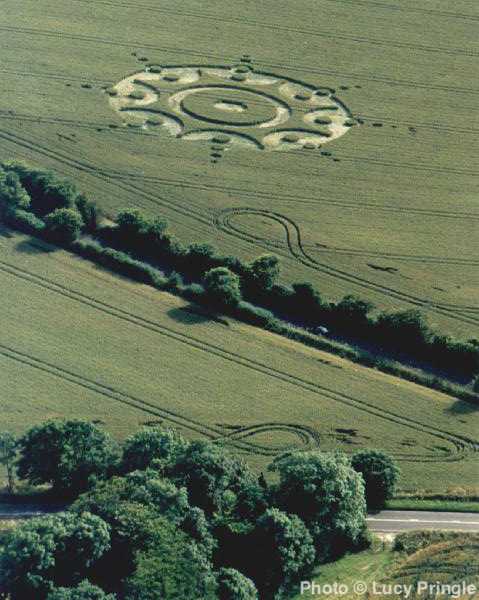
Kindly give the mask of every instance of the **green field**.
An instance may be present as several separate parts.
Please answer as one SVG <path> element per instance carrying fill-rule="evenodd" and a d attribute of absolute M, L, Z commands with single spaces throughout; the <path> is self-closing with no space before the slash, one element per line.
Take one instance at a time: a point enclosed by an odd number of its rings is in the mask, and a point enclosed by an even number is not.
<path fill-rule="evenodd" d="M 387 545 L 376 541 L 371 549 L 357 554 L 348 555 L 336 562 L 321 566 L 319 575 L 314 579 L 316 584 L 323 586 L 339 583 L 348 587 L 350 593 L 328 596 L 335 598 L 341 597 L 347 600 L 360 600 L 365 597 L 375 597 L 381 600 L 404 598 L 404 594 L 395 594 L 381 586 L 386 585 L 412 586 L 410 596 L 411 600 L 439 597 L 474 598 L 477 594 L 469 595 L 436 595 L 432 592 L 428 594 L 423 590 L 418 591 L 418 582 L 427 582 L 433 585 L 460 584 L 464 581 L 466 585 L 479 585 L 479 571 L 477 560 L 478 535 L 472 534 L 461 534 L 455 533 L 445 534 L 442 539 L 435 539 L 435 533 L 424 535 L 426 547 L 409 553 L 394 551 Z M 365 583 L 371 594 L 353 593 L 354 586 L 358 581 Z M 319 599 L 325 594 L 299 594 L 293 598 L 297 600 L 305 597 Z"/>
<path fill-rule="evenodd" d="M 400 461 L 403 472 L 401 488 L 443 490 L 460 486 L 471 487 L 477 482 L 478 414 L 474 407 L 442 394 L 344 360 L 226 318 L 211 317 L 177 297 L 123 279 L 98 268 L 88 262 L 27 237 L 4 231 L 0 239 L 0 285 L 3 295 L 2 326 L 0 333 L 0 378 L 2 382 L 2 427 L 19 433 L 48 417 L 74 417 L 101 422 L 120 440 L 142 424 L 161 423 L 177 427 L 190 438 L 222 440 L 262 471 L 276 454 L 290 448 L 341 448 L 349 453 L 363 446 L 384 447 Z"/>
<path fill-rule="evenodd" d="M 0 159 L 18 158 L 70 178 L 112 218 L 120 208 L 135 207 L 166 218 L 182 241 L 214 243 L 222 253 L 248 259 L 270 250 L 281 258 L 282 282 L 311 281 L 327 299 L 354 293 L 374 302 L 380 310 L 422 308 L 433 327 L 465 339 L 479 336 L 479 237 L 477 128 L 477 62 L 479 51 L 477 3 L 460 0 L 449 6 L 438 0 L 299 0 L 287 3 L 188 0 L 177 5 L 163 0 L 41 0 L 4 0 L 1 5 Z M 402 488 L 438 491 L 477 485 L 478 411 L 469 404 L 224 318 L 212 318 L 177 298 L 108 274 L 87 262 L 5 230 L 0 234 L 0 286 L 3 301 L 0 334 L 0 426 L 19 433 L 48 417 L 80 417 L 102 422 L 120 440 L 144 423 L 174 424 L 188 436 L 222 440 L 262 471 L 276 454 L 291 447 L 341 448 L 349 452 L 366 445 L 384 448 L 402 462 Z"/>
<path fill-rule="evenodd" d="M 184 241 L 210 241 L 223 251 L 248 258 L 273 248 L 282 258 L 284 282 L 310 280 L 330 299 L 356 292 L 385 309 L 423 307 L 434 326 L 465 338 L 478 337 L 479 312 L 477 175 L 477 104 L 476 65 L 479 52 L 477 5 L 469 0 L 458 0 L 452 8 L 437 0 L 389 2 L 338 0 L 297 1 L 281 5 L 276 2 L 226 2 L 189 0 L 176 7 L 166 1 L 52 0 L 7 0 L 2 3 L 1 47 L 0 149 L 4 158 L 17 157 L 70 176 L 110 214 L 127 205 L 165 216 Z"/>

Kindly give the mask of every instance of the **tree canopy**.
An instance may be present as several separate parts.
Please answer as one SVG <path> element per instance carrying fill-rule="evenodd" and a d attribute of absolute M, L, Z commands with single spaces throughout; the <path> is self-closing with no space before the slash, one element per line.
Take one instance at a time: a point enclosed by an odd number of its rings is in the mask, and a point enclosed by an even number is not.
<path fill-rule="evenodd" d="M 106 477 L 117 463 L 117 449 L 109 435 L 93 424 L 81 421 L 48 421 L 30 429 L 19 441 L 18 445 L 20 457 L 18 463 L 18 475 L 32 484 L 51 484 L 56 491 L 65 495 L 74 496 L 85 490 L 98 478 Z"/>
<path fill-rule="evenodd" d="M 352 456 L 351 463 L 354 469 L 362 475 L 365 485 L 365 491 L 367 506 L 372 509 L 379 509 L 384 507 L 386 500 L 393 496 L 400 474 L 400 470 L 392 458 L 387 454 L 381 451 L 373 449 L 365 449 L 357 452 Z"/>

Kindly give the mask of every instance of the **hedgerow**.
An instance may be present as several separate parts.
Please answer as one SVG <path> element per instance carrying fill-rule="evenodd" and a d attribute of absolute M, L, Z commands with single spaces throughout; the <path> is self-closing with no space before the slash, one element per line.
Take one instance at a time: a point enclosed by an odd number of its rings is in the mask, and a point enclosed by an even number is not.
<path fill-rule="evenodd" d="M 78 193 L 73 183 L 59 179 L 51 172 L 31 168 L 19 162 L 6 162 L 1 165 L 0 172 L 9 176 L 9 186 L 0 187 L 0 213 L 7 224 L 24 232 L 52 240 L 51 222 L 55 221 L 52 214 L 68 215 L 78 226 L 72 235 L 53 240 L 113 271 L 161 290 L 171 291 L 206 305 L 214 304 L 217 309 L 245 321 L 311 346 L 333 352 L 356 362 L 477 402 L 476 384 L 472 390 L 445 382 L 444 376 L 465 380 L 479 378 L 479 345 L 474 340 L 462 341 L 432 330 L 421 312 L 414 310 L 373 314 L 375 307 L 368 301 L 349 294 L 336 303 L 325 300 L 311 282 L 298 282 L 288 286 L 278 284 L 279 262 L 275 256 L 265 255 L 248 262 L 233 256 L 222 255 L 213 245 L 201 243 L 183 244 L 169 231 L 167 222 L 160 218 L 149 218 L 137 209 L 121 210 L 112 225 L 99 225 L 98 211 L 94 203 Z M 338 341 L 317 334 L 324 332 L 325 326 Z M 429 375 L 418 369 L 432 369 L 437 374 Z M 231 298 L 222 297 L 221 283 Z M 77 239 L 81 222 L 81 233 L 91 237 Z M 369 350 L 360 350 L 366 341 Z M 210 284 L 215 278 L 215 292 Z M 346 338 L 350 343 L 339 342 Z"/>

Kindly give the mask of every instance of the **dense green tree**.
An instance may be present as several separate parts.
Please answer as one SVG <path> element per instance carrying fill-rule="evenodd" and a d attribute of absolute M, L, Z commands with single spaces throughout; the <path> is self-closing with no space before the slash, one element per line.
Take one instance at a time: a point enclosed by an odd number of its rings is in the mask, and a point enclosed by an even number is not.
<path fill-rule="evenodd" d="M 9 216 L 18 209 L 25 210 L 30 206 L 30 198 L 28 194 L 21 184 L 19 177 L 16 173 L 5 171 L 0 167 L 0 219 L 5 216 Z"/>
<path fill-rule="evenodd" d="M 252 580 L 244 576 L 243 574 L 236 570 L 231 568 L 221 568 L 218 574 L 218 600 L 258 600 L 258 592 Z"/>
<path fill-rule="evenodd" d="M 215 267 L 217 263 L 215 259 L 217 255 L 217 251 L 215 247 L 209 244 L 203 243 L 192 243 L 188 248 L 184 263 L 187 271 L 196 277 L 200 277 L 208 270 Z"/>
<path fill-rule="evenodd" d="M 10 493 L 14 493 L 15 483 L 15 460 L 17 453 L 17 441 L 11 432 L 0 432 L 0 465 L 4 466 L 7 472 L 8 489 Z"/>
<path fill-rule="evenodd" d="M 31 199 L 31 208 L 36 215 L 42 217 L 59 208 L 68 208 L 72 206 L 78 194 L 75 186 L 71 181 L 60 179 L 50 171 L 33 168 L 25 163 L 17 161 L 9 161 L 3 163 L 4 169 L 17 174 L 23 186 L 28 193 Z"/>
<path fill-rule="evenodd" d="M 298 515 L 305 523 L 313 537 L 319 559 L 324 560 L 336 556 L 362 542 L 366 528 L 366 505 L 364 493 L 364 484 L 361 476 L 352 467 L 349 459 L 344 454 L 338 453 L 314 451 L 302 452 L 297 451 L 282 455 L 273 461 L 269 468 L 278 473 L 280 480 L 277 493 L 278 504 L 287 512 Z"/>
<path fill-rule="evenodd" d="M 96 232 L 98 226 L 98 222 L 100 214 L 97 204 L 93 201 L 89 200 L 85 195 L 79 195 L 75 200 L 75 205 L 83 221 L 85 232 L 92 234 Z"/>
<path fill-rule="evenodd" d="M 113 594 L 107 594 L 100 588 L 91 584 L 86 579 L 77 586 L 73 588 L 66 588 L 64 587 L 56 588 L 48 595 L 47 600 L 116 600 L 116 596 Z"/>
<path fill-rule="evenodd" d="M 79 514 L 85 511 L 98 515 L 111 527 L 111 549 L 99 566 L 99 579 L 107 590 L 115 589 L 110 574 L 119 571 L 127 577 L 133 570 L 135 552 L 144 547 L 150 536 L 150 524 L 158 517 L 165 518 L 173 525 L 187 534 L 209 560 L 215 545 L 209 526 L 202 510 L 189 505 L 186 490 L 176 488 L 171 481 L 166 480 L 153 470 L 133 472 L 125 477 L 114 477 L 109 480 L 98 482 L 96 486 L 81 496 L 72 506 L 72 510 Z"/>
<path fill-rule="evenodd" d="M 384 312 L 378 316 L 375 327 L 378 340 L 386 347 L 405 352 L 423 355 L 425 346 L 431 339 L 431 332 L 428 326 L 426 318 L 419 310 L 413 309 L 394 313 Z"/>
<path fill-rule="evenodd" d="M 35 518 L 24 522 L 7 533 L 0 554 L 0 594 L 11 600 L 44 600 L 54 587 L 75 585 L 83 580 L 94 563 L 103 555 L 110 545 L 110 533 L 108 525 L 99 517 L 86 513 L 79 515 L 71 513 L 62 513 L 57 515 Z"/>
<path fill-rule="evenodd" d="M 156 470 L 164 471 L 167 468 L 172 466 L 186 448 L 188 443 L 179 433 L 172 429 L 160 427 L 145 427 L 125 440 L 123 451 L 122 470 L 126 472 L 137 470 L 144 470 L 151 466 L 153 462 Z"/>
<path fill-rule="evenodd" d="M 219 515 L 233 519 L 254 519 L 266 508 L 264 490 L 259 484 L 256 477 L 244 462 L 233 455 L 221 445 L 208 442 L 197 441 L 190 444 L 171 470 L 170 475 L 177 484 L 187 488 L 191 504 L 202 508 L 208 516 Z"/>
<path fill-rule="evenodd" d="M 135 571 L 127 583 L 126 600 L 203 600 L 217 600 L 216 590 L 217 585 L 211 564 L 205 556 L 184 532 L 176 528 L 174 524 L 163 518 L 158 518 L 151 523 L 149 542 L 145 548 L 137 553 Z"/>
<path fill-rule="evenodd" d="M 117 213 L 116 221 L 120 235 L 127 237 L 137 238 L 138 234 L 147 232 L 149 221 L 139 209 L 126 209 Z"/>
<path fill-rule="evenodd" d="M 317 325 L 322 313 L 324 306 L 323 301 L 319 293 L 311 283 L 306 282 L 304 283 L 294 283 L 292 286 L 294 293 L 293 297 L 289 300 L 290 312 L 292 317 L 308 325 Z"/>
<path fill-rule="evenodd" d="M 207 295 L 214 305 L 233 307 L 237 305 L 241 299 L 240 280 L 236 274 L 224 267 L 219 267 L 208 270 L 203 279 L 203 284 Z"/>
<path fill-rule="evenodd" d="M 387 454 L 381 451 L 373 449 L 366 449 L 356 452 L 351 459 L 351 463 L 354 469 L 362 475 L 365 485 L 365 491 L 367 506 L 372 509 L 379 509 L 384 507 L 386 500 L 393 496 L 399 478 L 400 472 L 398 467 L 392 458 Z"/>
<path fill-rule="evenodd" d="M 92 423 L 79 421 L 48 421 L 40 425 L 32 427 L 19 441 L 18 446 L 20 456 L 17 469 L 19 477 L 33 484 L 51 484 L 56 491 L 62 494 L 74 496 L 88 488 L 98 478 L 102 478 L 108 475 L 117 463 L 117 451 L 116 446 L 108 434 Z"/>
<path fill-rule="evenodd" d="M 266 292 L 270 290 L 275 283 L 280 273 L 280 268 L 279 259 L 274 255 L 266 254 L 258 257 L 248 264 L 246 278 L 246 286 L 249 292 L 253 294 L 256 292 Z"/>
<path fill-rule="evenodd" d="M 75 209 L 67 208 L 59 208 L 45 216 L 45 231 L 48 237 L 54 242 L 64 244 L 69 244 L 77 239 L 80 234 L 84 224 L 81 215 Z"/>
<path fill-rule="evenodd" d="M 287 514 L 275 508 L 267 510 L 258 520 L 256 527 L 251 536 L 250 561 L 249 573 L 257 584 L 261 597 L 271 598 L 279 591 L 285 592 L 302 576 L 308 575 L 315 559 L 315 550 L 313 540 L 305 525 L 298 516 Z"/>
<path fill-rule="evenodd" d="M 347 295 L 339 302 L 334 306 L 335 328 L 339 330 L 343 331 L 352 336 L 364 334 L 368 326 L 370 326 L 368 315 L 374 308 L 374 304 L 352 295 Z"/>

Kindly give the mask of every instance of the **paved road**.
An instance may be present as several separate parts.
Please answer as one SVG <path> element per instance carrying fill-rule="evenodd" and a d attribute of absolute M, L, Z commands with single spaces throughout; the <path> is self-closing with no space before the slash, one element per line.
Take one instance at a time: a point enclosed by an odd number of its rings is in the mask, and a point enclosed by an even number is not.
<path fill-rule="evenodd" d="M 479 532 L 479 513 L 437 512 L 415 511 L 383 511 L 368 517 L 368 523 L 369 527 L 372 531 L 385 533 L 394 533 L 412 530 L 452 530 L 468 532 Z"/>
<path fill-rule="evenodd" d="M 60 511 L 62 507 L 50 506 L 52 507 L 45 507 L 45 505 L 25 504 L 2 504 L 0 506 L 0 520 L 11 520 L 29 518 L 54 513 Z"/>

